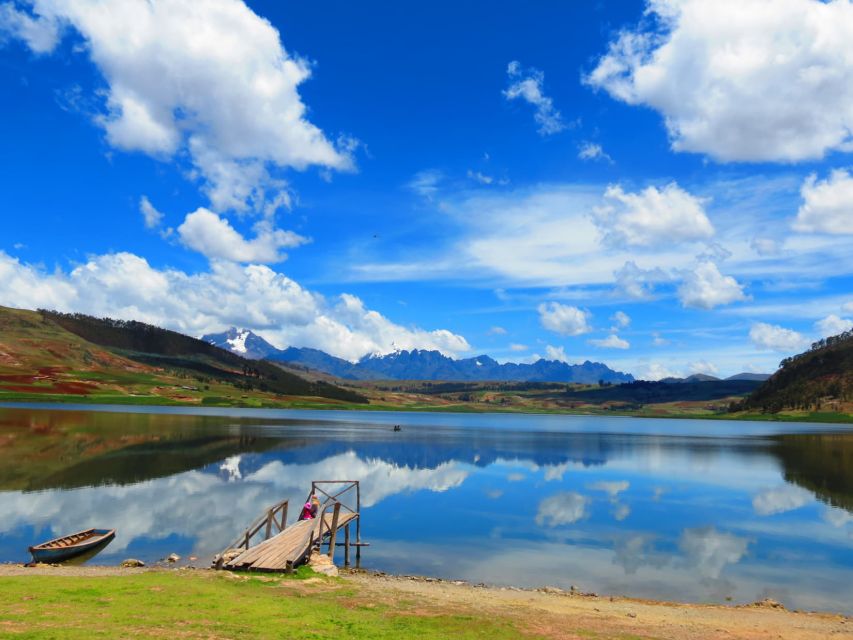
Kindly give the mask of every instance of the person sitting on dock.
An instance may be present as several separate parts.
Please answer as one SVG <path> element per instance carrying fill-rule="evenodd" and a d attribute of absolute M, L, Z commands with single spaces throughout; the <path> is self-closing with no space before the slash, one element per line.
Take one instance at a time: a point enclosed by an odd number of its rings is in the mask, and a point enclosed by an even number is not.
<path fill-rule="evenodd" d="M 314 501 L 316 498 L 313 494 L 304 505 L 299 517 L 300 521 L 314 518 L 316 513 L 316 508 L 314 505 Z"/>

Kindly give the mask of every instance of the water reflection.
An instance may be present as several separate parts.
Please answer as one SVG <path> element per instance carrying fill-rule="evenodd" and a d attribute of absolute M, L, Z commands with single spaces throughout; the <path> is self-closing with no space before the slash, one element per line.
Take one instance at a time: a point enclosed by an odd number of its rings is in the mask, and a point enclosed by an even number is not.
<path fill-rule="evenodd" d="M 682 600 L 750 601 L 769 595 L 795 607 L 853 611 L 853 432 L 803 429 L 803 434 L 738 423 L 719 423 L 720 438 L 689 421 L 666 421 L 666 425 L 636 427 L 637 421 L 590 418 L 564 421 L 561 431 L 551 417 L 493 417 L 495 429 L 487 429 L 481 416 L 432 417 L 352 415 L 319 419 L 247 415 L 125 414 L 0 409 L 0 524 L 0 560 L 21 560 L 30 542 L 93 526 L 117 527 L 117 538 L 95 561 L 111 564 L 131 555 L 150 561 L 174 553 L 206 560 L 270 504 L 284 498 L 300 505 L 313 479 L 358 479 L 362 485 L 363 535 L 372 545 L 362 556 L 366 565 L 385 570 L 527 586 L 576 584 L 588 590 Z M 408 424 L 401 434 L 388 428 L 396 421 Z"/>

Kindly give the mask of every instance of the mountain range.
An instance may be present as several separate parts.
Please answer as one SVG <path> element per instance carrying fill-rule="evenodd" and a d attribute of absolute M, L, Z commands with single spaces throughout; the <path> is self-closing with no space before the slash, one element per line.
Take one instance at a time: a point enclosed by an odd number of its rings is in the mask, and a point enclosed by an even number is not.
<path fill-rule="evenodd" d="M 400 350 L 384 355 L 367 355 L 353 363 L 316 349 L 291 347 L 278 349 L 250 330 L 232 328 L 225 332 L 203 336 L 202 340 L 250 359 L 262 359 L 305 367 L 341 378 L 357 380 L 412 380 L 556 382 L 596 383 L 600 381 L 616 384 L 635 380 L 631 374 L 615 371 L 602 363 L 586 361 L 581 364 L 569 364 L 561 361 L 541 359 L 531 364 L 507 363 L 502 364 L 485 355 L 455 360 L 435 350 Z"/>

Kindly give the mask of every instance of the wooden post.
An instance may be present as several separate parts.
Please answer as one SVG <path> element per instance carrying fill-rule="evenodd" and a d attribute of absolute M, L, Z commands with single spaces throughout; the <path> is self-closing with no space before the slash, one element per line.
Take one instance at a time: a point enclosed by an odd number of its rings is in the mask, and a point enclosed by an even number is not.
<path fill-rule="evenodd" d="M 355 481 L 356 489 L 356 512 L 358 515 L 356 519 L 356 567 L 360 568 L 361 545 L 360 528 L 360 481 Z"/>
<path fill-rule="evenodd" d="M 272 529 L 272 525 L 274 517 L 274 509 L 270 509 L 267 514 L 267 517 L 265 533 L 265 539 L 269 539 L 271 537 Z"/>
<path fill-rule="evenodd" d="M 249 549 L 249 543 L 250 539 L 249 530 L 247 529 L 245 534 L 245 538 L 244 545 L 247 550 Z"/>
<path fill-rule="evenodd" d="M 341 504 L 340 502 L 336 502 L 334 508 L 331 528 L 330 533 L 329 550 L 328 554 L 330 559 L 333 559 L 335 548 L 335 541 L 337 530 Z"/>
<path fill-rule="evenodd" d="M 345 566 L 350 566 L 350 526 L 348 522 L 344 528 L 345 534 L 345 538 L 344 551 L 345 549 L 344 562 Z"/>
<path fill-rule="evenodd" d="M 282 509 L 281 514 L 281 522 L 280 531 L 282 531 L 286 528 L 287 524 L 288 506 L 288 502 L 285 502 Z"/>

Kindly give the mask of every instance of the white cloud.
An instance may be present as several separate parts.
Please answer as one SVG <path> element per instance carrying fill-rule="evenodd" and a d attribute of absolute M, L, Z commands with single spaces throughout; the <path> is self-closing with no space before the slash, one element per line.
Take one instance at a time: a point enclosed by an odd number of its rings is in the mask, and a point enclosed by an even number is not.
<path fill-rule="evenodd" d="M 509 347 L 510 351 L 517 352 L 526 351 L 528 348 L 528 346 L 523 344 L 513 343 L 509 345 Z"/>
<path fill-rule="evenodd" d="M 441 171 L 433 169 L 427 169 L 416 173 L 406 186 L 419 195 L 430 200 L 436 195 L 439 189 L 439 185 L 445 177 Z"/>
<path fill-rule="evenodd" d="M 706 360 L 699 360 L 688 363 L 688 369 L 691 374 L 696 374 L 717 375 L 719 371 L 718 367 L 714 364 Z"/>
<path fill-rule="evenodd" d="M 12 4 L 1 4 L 0 9 L 0 45 L 6 37 L 17 37 L 23 40 L 34 53 L 47 53 L 53 50 L 58 42 L 60 33 L 58 21 L 50 18 L 38 19 L 22 11 L 17 10 Z"/>
<path fill-rule="evenodd" d="M 566 336 L 574 336 L 583 334 L 591 331 L 588 321 L 591 316 L 590 312 L 573 306 L 565 305 L 555 302 L 549 302 L 538 305 L 538 311 L 542 326 L 551 331 Z"/>
<path fill-rule="evenodd" d="M 605 242 L 612 246 L 645 247 L 655 247 L 676 242 L 708 239 L 714 235 L 714 229 L 705 213 L 702 200 L 686 192 L 673 182 L 661 189 L 651 186 L 637 193 L 627 193 L 618 185 L 609 185 L 604 194 L 604 204 L 594 208 L 592 215 L 594 221 L 601 231 Z"/>
<path fill-rule="evenodd" d="M 738 301 L 743 301 L 748 299 L 743 291 L 743 287 L 732 276 L 725 276 L 721 274 L 716 264 L 710 261 L 702 261 L 694 269 L 686 274 L 682 283 L 678 290 L 679 299 L 684 307 L 690 307 L 702 309 L 711 309 L 717 306 L 729 304 Z"/>
<path fill-rule="evenodd" d="M 853 321 L 849 318 L 844 318 L 834 314 L 831 314 L 814 324 L 821 337 L 826 337 L 838 335 L 853 328 Z"/>
<path fill-rule="evenodd" d="M 812 501 L 812 495 L 804 489 L 788 484 L 765 490 L 757 494 L 752 501 L 753 507 L 757 514 L 764 516 L 787 512 L 801 507 Z"/>
<path fill-rule="evenodd" d="M 489 329 L 488 333 L 491 335 L 505 335 L 507 334 L 507 330 L 505 328 L 498 326 L 494 326 Z"/>
<path fill-rule="evenodd" d="M 186 216 L 185 221 L 177 229 L 181 242 L 186 246 L 201 253 L 211 259 L 218 259 L 239 262 L 272 263 L 283 261 L 286 257 L 280 250 L 284 248 L 293 248 L 305 243 L 307 239 L 292 232 L 273 228 L 269 222 L 262 220 L 255 225 L 256 237 L 247 241 L 227 220 L 204 208 L 200 208 Z"/>
<path fill-rule="evenodd" d="M 587 342 L 592 345 L 601 348 L 622 349 L 622 350 L 630 348 L 630 343 L 614 334 L 610 334 L 607 338 L 601 339 L 592 339 Z"/>
<path fill-rule="evenodd" d="M 253 12 L 242 0 L 212 0 L 202 3 L 186 0 L 129 0 L 93 3 L 76 0 L 32 0 L 33 20 L 46 29 L 59 22 L 71 26 L 83 36 L 86 52 L 106 80 L 104 114 L 96 118 L 112 146 L 126 151 L 139 151 L 160 158 L 189 156 L 194 174 L 203 180 L 203 187 L 217 211 L 258 209 L 287 202 L 286 185 L 269 172 L 276 168 L 305 168 L 312 165 L 345 171 L 353 168 L 348 144 L 339 149 L 309 120 L 297 87 L 311 75 L 309 63 L 286 52 L 273 25 Z M 48 51 L 58 38 L 32 36 L 33 26 L 18 18 L 17 33 L 36 50 Z"/>
<path fill-rule="evenodd" d="M 545 525 L 552 527 L 576 522 L 585 517 L 587 507 L 590 501 L 587 497 L 575 492 L 565 492 L 553 495 L 541 501 L 538 508 L 535 520 L 540 526 Z"/>
<path fill-rule="evenodd" d="M 566 128 L 559 111 L 554 107 L 552 99 L 544 94 L 544 74 L 535 68 L 523 69 L 519 61 L 511 61 L 507 68 L 507 74 L 510 82 L 509 87 L 502 92 L 507 100 L 522 99 L 535 107 L 534 119 L 539 127 L 539 134 L 545 136 L 560 132 Z"/>
<path fill-rule="evenodd" d="M 738 563 L 746 553 L 750 542 L 748 539 L 718 531 L 712 527 L 702 527 L 704 528 L 685 529 L 679 541 L 679 546 L 685 555 L 686 560 L 690 565 L 694 566 L 701 576 L 710 579 L 718 579 L 726 565 Z"/>
<path fill-rule="evenodd" d="M 616 312 L 611 317 L 615 324 L 615 327 L 620 328 L 625 328 L 629 326 L 631 321 L 630 317 L 621 310 Z"/>
<path fill-rule="evenodd" d="M 842 305 L 842 311 L 845 312 L 849 313 L 853 313 L 853 300 Z"/>
<path fill-rule="evenodd" d="M 480 171 L 474 171 L 469 169 L 466 174 L 468 178 L 480 184 L 487 185 L 497 185 L 504 186 L 509 184 L 509 180 L 505 178 L 495 178 L 494 176 L 486 174 Z"/>
<path fill-rule="evenodd" d="M 802 202 L 792 227 L 797 231 L 834 234 L 853 234 L 853 178 L 848 171 L 839 169 L 832 171 L 828 179 L 819 182 L 815 174 L 810 175 L 805 181 L 801 189 Z"/>
<path fill-rule="evenodd" d="M 846 1 L 788 0 L 774 3 L 761 0 L 649 0 L 647 15 L 636 29 L 622 31 L 585 81 L 627 104 L 649 106 L 662 114 L 674 150 L 703 153 L 723 161 L 794 161 L 819 158 L 831 150 L 849 150 L 853 141 L 853 68 L 850 64 L 850 44 L 853 39 L 853 5 Z"/>
<path fill-rule="evenodd" d="M 662 363 L 656 362 L 652 362 L 641 368 L 636 375 L 639 380 L 656 381 L 666 378 L 677 378 L 682 377 L 681 372 L 670 368 Z"/>
<path fill-rule="evenodd" d="M 263 265 L 240 265 L 216 261 L 211 262 L 210 271 L 191 275 L 175 269 L 156 270 L 143 258 L 127 253 L 94 256 L 69 272 L 44 272 L 0 252 L 0 304 L 24 308 L 47 308 L 144 321 L 195 336 L 238 326 L 254 329 L 278 347 L 291 345 L 317 348 L 351 361 L 369 353 L 389 353 L 396 349 L 435 349 L 452 356 L 471 349 L 464 337 L 443 329 L 430 331 L 395 324 L 376 311 L 367 309 L 358 297 L 345 294 L 329 300 L 300 286 L 297 282 Z"/>
<path fill-rule="evenodd" d="M 149 229 L 155 229 L 161 225 L 164 215 L 154 207 L 146 196 L 142 196 L 139 203 L 140 213 L 142 214 L 145 226 Z"/>
<path fill-rule="evenodd" d="M 614 276 L 617 289 L 629 297 L 636 299 L 646 299 L 652 295 L 655 284 L 668 281 L 670 277 L 661 269 L 642 269 L 633 261 L 627 261 L 621 268 L 614 272 Z"/>
<path fill-rule="evenodd" d="M 760 256 L 773 256 L 779 254 L 781 251 L 780 243 L 776 240 L 770 238 L 760 237 L 754 237 L 750 243 L 750 247 Z"/>
<path fill-rule="evenodd" d="M 548 360 L 569 363 L 569 359 L 563 346 L 558 346 L 546 345 L 545 352 L 545 359 Z"/>
<path fill-rule="evenodd" d="M 600 144 L 589 142 L 588 141 L 581 144 L 578 154 L 578 158 L 584 160 L 603 160 L 611 163 L 612 165 L 613 160 L 604 150 Z"/>
<path fill-rule="evenodd" d="M 659 333 L 656 332 L 652 334 L 653 338 L 652 342 L 653 346 L 657 347 L 666 346 L 671 342 L 667 339 L 662 337 Z"/>
<path fill-rule="evenodd" d="M 759 349 L 765 349 L 783 352 L 788 352 L 799 351 L 808 345 L 808 340 L 798 332 L 775 325 L 768 324 L 768 323 L 759 322 L 752 325 L 749 334 L 750 339 L 755 346 Z"/>

